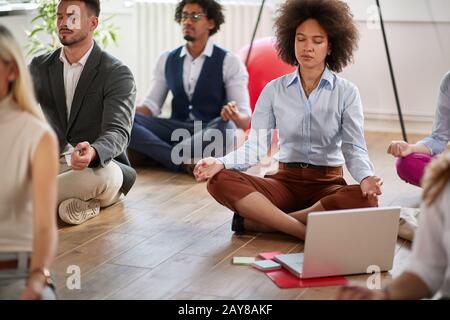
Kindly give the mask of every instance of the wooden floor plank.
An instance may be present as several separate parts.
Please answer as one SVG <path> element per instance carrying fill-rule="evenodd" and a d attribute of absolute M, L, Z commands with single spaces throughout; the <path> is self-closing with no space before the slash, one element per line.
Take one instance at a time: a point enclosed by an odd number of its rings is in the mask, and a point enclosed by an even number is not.
<path fill-rule="evenodd" d="M 223 214 L 222 209 L 218 210 L 212 210 L 218 206 L 214 202 L 187 215 L 180 220 L 174 220 L 168 228 L 147 239 L 133 249 L 129 250 L 115 259 L 114 263 L 118 264 L 141 267 L 153 268 L 167 259 L 183 250 L 192 244 L 195 240 L 200 239 L 225 223 L 230 218 L 225 214 Z"/>
<path fill-rule="evenodd" d="M 209 270 L 212 266 L 208 258 L 182 254 L 176 254 L 170 259 L 162 263 L 154 269 L 139 278 L 109 297 L 109 299 L 167 299 L 176 294 L 188 283 L 194 279 L 202 277 L 205 272 Z"/>
<path fill-rule="evenodd" d="M 82 225 L 74 226 L 65 226 L 59 229 L 58 236 L 59 238 L 58 257 L 77 247 L 95 238 L 112 230 L 126 221 L 133 216 L 133 210 L 129 208 L 125 208 L 124 202 L 120 202 L 110 207 L 101 210 L 100 214 L 94 219 L 89 220 Z"/>
<path fill-rule="evenodd" d="M 110 232 L 103 236 L 94 239 L 80 246 L 66 254 L 57 258 L 54 263 L 52 268 L 54 273 L 58 287 L 65 286 L 66 280 L 69 275 L 67 271 L 70 266 L 76 266 L 80 269 L 82 278 L 98 266 L 109 261 L 118 256 L 123 252 L 129 250 L 144 240 L 145 238 L 140 236 Z"/>
<path fill-rule="evenodd" d="M 134 210 L 140 212 L 116 228 L 115 231 L 119 232 L 145 236 L 146 237 L 150 237 L 155 235 L 160 232 L 162 232 L 175 224 L 186 216 L 192 213 L 193 211 L 198 210 L 198 205 L 194 203 L 186 203 L 169 201 L 165 202 L 165 205 L 157 206 L 153 206 L 153 204 L 146 205 L 146 201 L 140 203 Z"/>
<path fill-rule="evenodd" d="M 250 266 L 246 266 L 232 265 L 232 258 L 235 256 L 245 256 L 256 257 L 260 252 L 275 251 L 288 252 L 299 243 L 291 237 L 278 234 L 265 234 L 263 235 L 258 235 L 254 240 L 250 241 L 244 246 L 231 253 L 212 269 L 208 272 L 204 274 L 202 278 L 195 281 L 190 285 L 182 290 L 185 292 L 190 292 L 216 296 L 231 297 L 237 298 L 241 294 L 245 294 L 245 290 L 255 282 L 261 281 L 261 276 L 265 277 L 260 271 L 255 269 Z"/>
<path fill-rule="evenodd" d="M 171 297 L 171 299 L 176 300 L 230 300 L 233 298 L 231 297 L 221 297 L 209 295 L 195 294 L 194 294 L 187 292 L 180 292 L 175 295 Z"/>
<path fill-rule="evenodd" d="M 79 300 L 83 299 L 84 300 L 90 299 L 99 300 L 105 299 L 129 284 L 138 278 L 149 272 L 151 269 L 123 266 L 107 263 L 105 263 L 86 275 L 82 277 L 80 289 L 69 289 L 66 287 L 60 289 L 59 293 L 64 299 Z"/>
<path fill-rule="evenodd" d="M 235 251 L 241 247 L 245 246 L 245 244 L 254 239 L 254 235 L 249 234 L 237 236 L 230 232 L 230 222 L 228 221 L 216 230 L 205 237 L 197 240 L 182 251 L 182 253 L 205 257 L 209 257 L 214 261 L 218 262 L 229 256 Z"/>

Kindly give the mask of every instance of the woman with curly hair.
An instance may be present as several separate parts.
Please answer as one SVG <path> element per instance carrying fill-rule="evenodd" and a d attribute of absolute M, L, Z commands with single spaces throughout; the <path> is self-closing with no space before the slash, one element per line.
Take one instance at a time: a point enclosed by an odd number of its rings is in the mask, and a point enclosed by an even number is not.
<path fill-rule="evenodd" d="M 439 291 L 443 299 L 450 299 L 450 176 L 450 149 L 435 158 L 426 169 L 423 181 L 423 199 L 421 219 L 417 234 L 413 244 L 409 265 L 403 273 L 382 290 L 373 290 L 353 284 L 343 287 L 337 298 L 344 299 L 419 299 L 432 297 Z"/>
<path fill-rule="evenodd" d="M 316 211 L 378 206 L 377 196 L 381 194 L 381 178 L 374 176 L 374 169 L 369 159 L 363 132 L 363 114 L 360 96 L 357 87 L 333 72 L 339 72 L 352 60 L 353 52 L 357 46 L 358 35 L 348 5 L 341 1 L 333 0 L 288 0 L 281 6 L 276 23 L 276 45 L 280 58 L 289 64 L 299 66 L 296 71 L 274 80 L 265 87 L 257 103 L 252 121 L 252 131 L 247 141 L 242 147 L 222 158 L 206 158 L 199 162 L 194 172 L 198 181 L 209 179 L 208 191 L 218 202 L 236 212 L 233 219 L 232 230 L 239 232 L 247 230 L 266 232 L 280 231 L 304 240 L 308 213 Z M 279 169 L 277 174 L 261 178 L 248 175 L 239 171 L 257 163 L 266 153 L 271 141 L 271 129 L 279 130 Z M 344 163 L 359 185 L 348 185 L 342 176 Z"/>

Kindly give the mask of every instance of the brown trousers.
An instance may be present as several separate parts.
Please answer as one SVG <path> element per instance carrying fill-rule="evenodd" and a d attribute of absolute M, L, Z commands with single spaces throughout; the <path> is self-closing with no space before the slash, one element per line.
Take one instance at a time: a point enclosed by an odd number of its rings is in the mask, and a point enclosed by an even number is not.
<path fill-rule="evenodd" d="M 298 168 L 288 168 L 285 163 L 280 163 L 279 171 L 275 174 L 263 178 L 252 176 L 236 170 L 222 170 L 209 180 L 207 187 L 210 194 L 221 204 L 236 212 L 235 203 L 254 191 L 262 194 L 281 210 L 287 213 L 307 208 L 320 201 L 325 210 L 331 210 L 373 207 L 378 206 L 378 201 L 363 197 L 360 185 L 348 185 L 344 179 L 342 167 Z"/>

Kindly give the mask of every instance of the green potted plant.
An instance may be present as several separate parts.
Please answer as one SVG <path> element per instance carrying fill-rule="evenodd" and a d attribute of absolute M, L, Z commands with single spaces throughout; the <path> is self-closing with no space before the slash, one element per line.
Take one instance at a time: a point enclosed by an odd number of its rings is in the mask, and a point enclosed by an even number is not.
<path fill-rule="evenodd" d="M 26 31 L 29 41 L 26 47 L 26 54 L 29 57 L 42 53 L 50 52 L 60 47 L 56 22 L 57 5 L 59 0 L 32 0 L 38 5 L 37 10 L 37 15 L 31 22 L 34 29 Z M 117 46 L 117 33 L 118 29 L 110 20 L 115 16 L 112 15 L 102 20 L 94 34 L 94 39 L 105 48 L 112 42 Z M 38 36 L 43 34 L 51 37 L 47 42 L 43 42 Z"/>

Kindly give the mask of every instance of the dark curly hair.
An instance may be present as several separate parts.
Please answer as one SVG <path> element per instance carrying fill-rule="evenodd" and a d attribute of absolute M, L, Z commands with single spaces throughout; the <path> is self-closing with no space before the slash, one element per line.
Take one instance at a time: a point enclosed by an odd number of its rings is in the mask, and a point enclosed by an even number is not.
<path fill-rule="evenodd" d="M 316 19 L 327 34 L 331 49 L 331 53 L 326 58 L 325 63 L 332 71 L 339 72 L 349 63 L 353 61 L 353 51 L 357 48 L 357 44 L 359 37 L 357 29 L 353 21 L 353 16 L 348 5 L 342 1 L 334 0 L 287 0 L 278 10 L 278 16 L 275 22 L 276 34 L 276 47 L 279 56 L 282 60 L 291 65 L 298 65 L 293 44 L 295 40 L 296 32 L 297 27 L 306 20 L 311 19 Z"/>
<path fill-rule="evenodd" d="M 180 24 L 181 22 L 182 11 L 185 5 L 190 4 L 197 4 L 202 7 L 205 13 L 206 13 L 207 19 L 212 19 L 215 23 L 215 27 L 209 31 L 210 36 L 216 33 L 220 29 L 220 25 L 224 23 L 225 19 L 222 10 L 223 10 L 223 6 L 217 2 L 213 0 L 183 0 L 177 4 L 175 15 L 175 21 Z"/>

